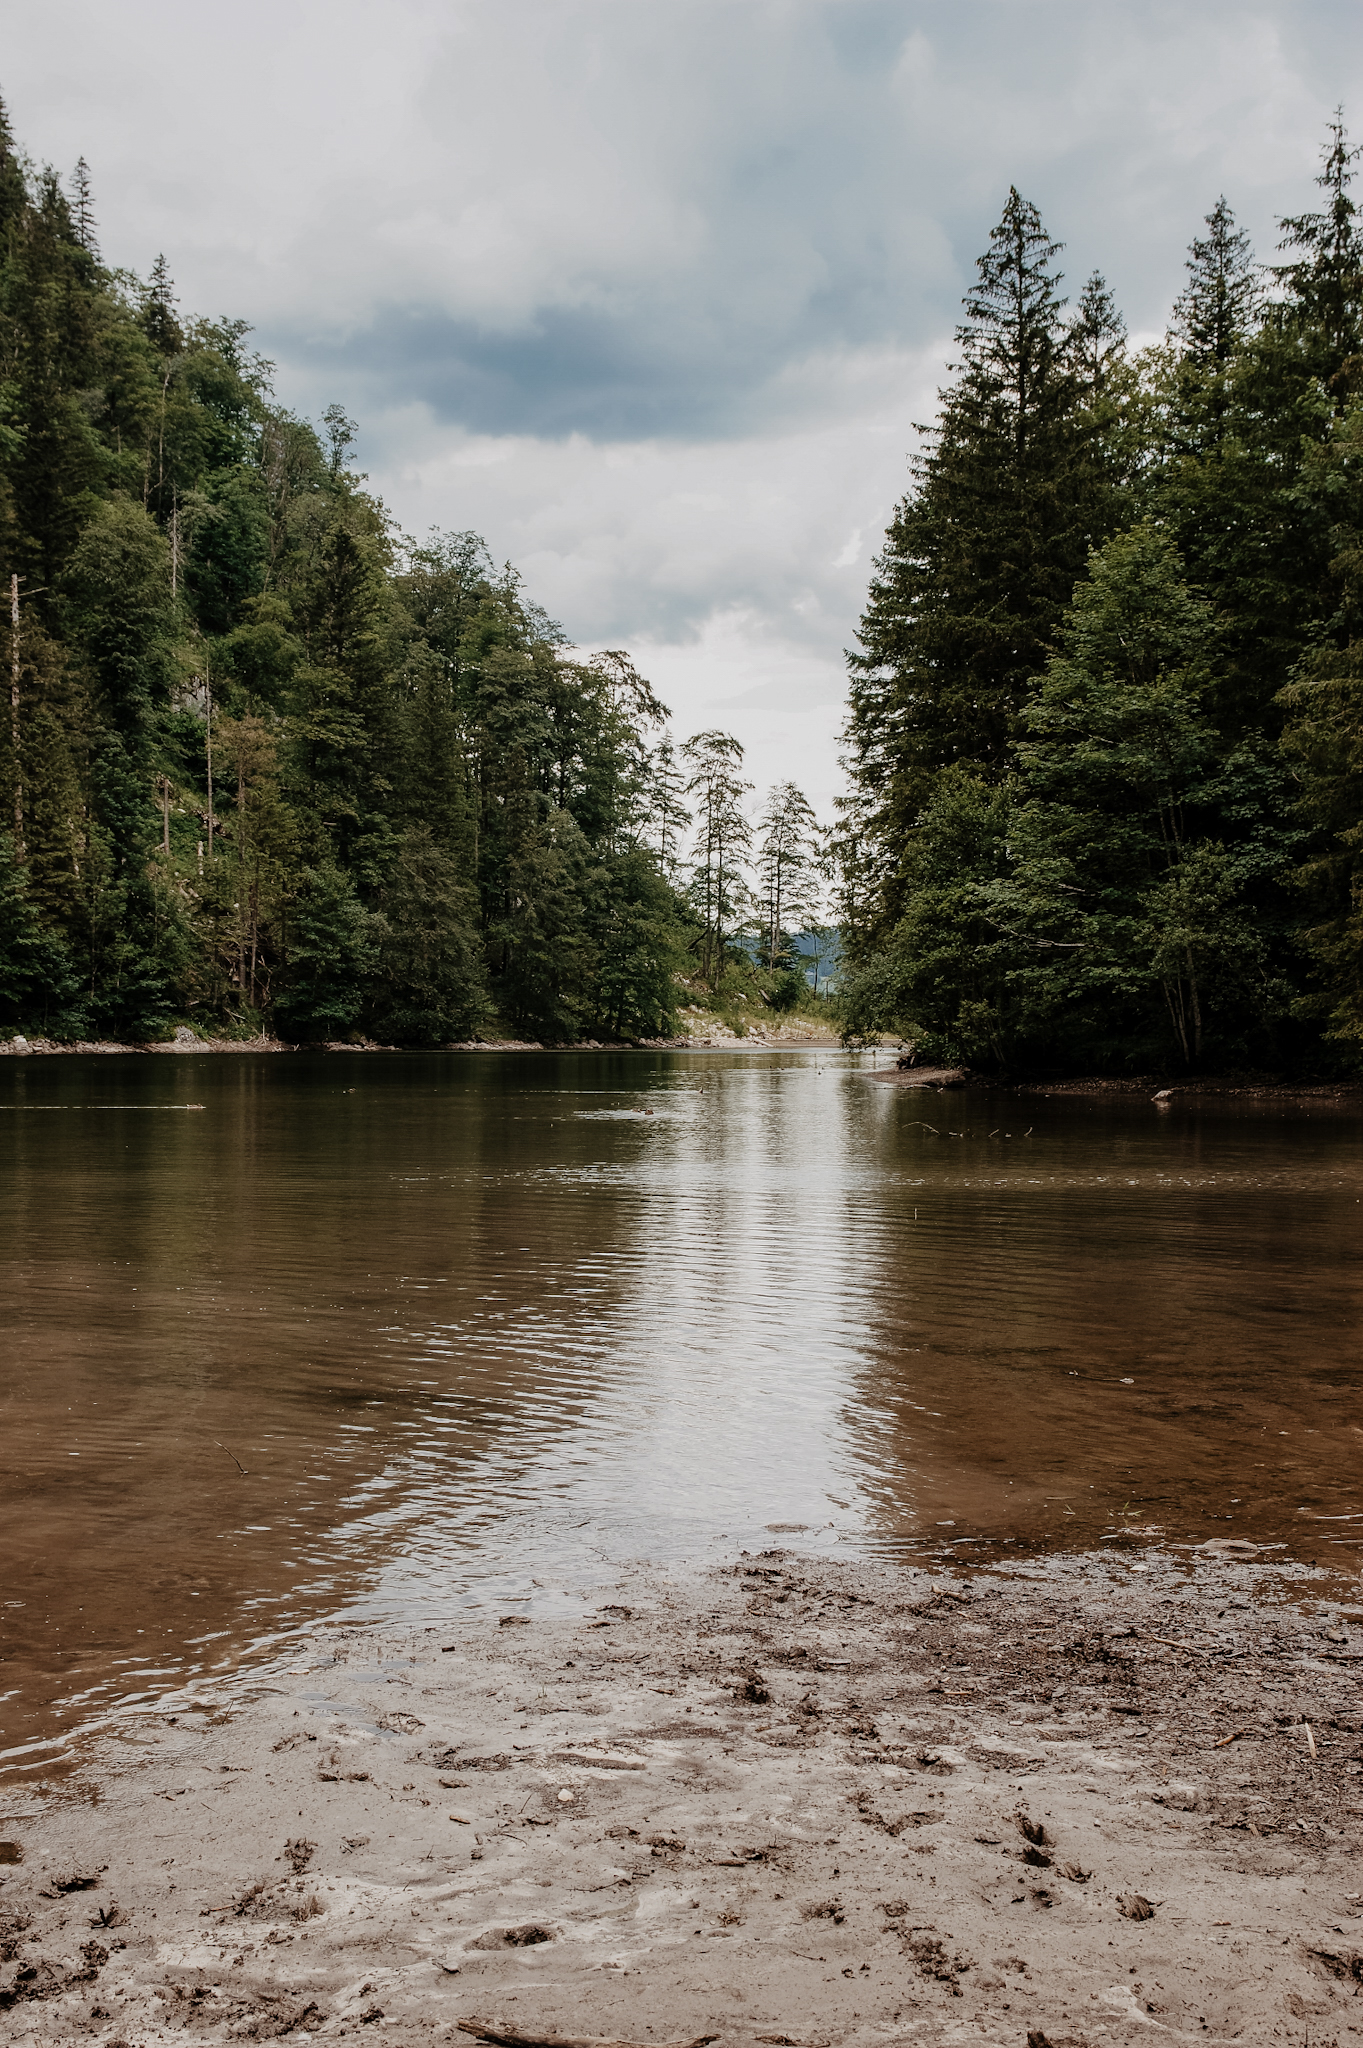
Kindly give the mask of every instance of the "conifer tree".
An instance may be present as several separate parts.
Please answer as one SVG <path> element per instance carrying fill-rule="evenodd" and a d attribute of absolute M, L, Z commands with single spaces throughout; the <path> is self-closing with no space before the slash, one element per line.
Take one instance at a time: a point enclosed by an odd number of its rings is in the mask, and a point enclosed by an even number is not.
<path fill-rule="evenodd" d="M 1070 354 L 1082 389 L 1091 403 L 1107 391 L 1115 370 L 1124 358 L 1127 338 L 1126 325 L 1105 279 L 1096 270 L 1085 284 L 1068 331 Z"/>
<path fill-rule="evenodd" d="M 804 923 L 811 876 L 815 860 L 818 830 L 812 809 L 802 791 L 788 779 L 770 790 L 759 825 L 761 835 L 756 862 L 760 886 L 762 945 L 769 969 L 774 969 L 785 948 L 785 936 L 792 922 Z"/>
<path fill-rule="evenodd" d="M 1283 219 L 1282 246 L 1298 256 L 1274 272 L 1286 295 L 1274 305 L 1261 303 L 1249 248 L 1224 201 L 1208 217 L 1209 236 L 1194 243 L 1189 260 L 1189 285 L 1176 310 L 1175 338 L 1181 350 L 1168 387 L 1169 439 L 1151 479 L 1149 501 L 1180 550 L 1191 580 L 1217 604 L 1227 622 L 1224 664 L 1216 713 L 1224 734 L 1278 736 L 1282 711 L 1280 693 L 1308 645 L 1325 631 L 1332 612 L 1330 521 L 1320 495 L 1302 488 L 1307 451 L 1329 439 L 1333 420 L 1346 405 L 1363 317 L 1363 250 L 1349 193 L 1354 153 L 1338 116 L 1328 125 L 1318 182 L 1330 196 L 1326 209 Z"/>
<path fill-rule="evenodd" d="M 1193 238 L 1187 260 L 1188 281 L 1174 308 L 1172 330 L 1187 361 L 1198 370 L 1224 371 L 1257 324 L 1264 295 L 1247 233 L 1235 225 L 1235 217 L 1223 194 L 1205 219 L 1209 232 L 1205 238 Z"/>
<path fill-rule="evenodd" d="M 1340 108 L 1328 125 L 1321 169 L 1315 180 L 1328 197 L 1324 209 L 1281 219 L 1279 249 L 1297 251 L 1294 261 L 1274 267 L 1274 274 L 1288 292 L 1287 311 L 1307 347 L 1312 369 L 1330 389 L 1337 410 L 1342 410 L 1351 391 L 1359 386 L 1363 343 L 1363 235 L 1350 189 L 1360 148 L 1349 146 Z"/>
<path fill-rule="evenodd" d="M 681 878 L 683 837 L 692 815 L 682 800 L 687 779 L 678 763 L 673 742 L 665 735 L 653 750 L 649 764 L 644 828 L 647 842 L 655 853 L 662 873 L 670 883 L 677 884 Z"/>
<path fill-rule="evenodd" d="M 509 570 L 499 578 L 476 534 L 436 535 L 398 566 L 395 529 L 350 463 L 356 427 L 339 405 L 316 428 L 273 404 L 268 367 L 244 350 L 245 323 L 182 317 L 164 254 L 140 290 L 98 265 L 90 172 L 28 174 L 0 114 L 0 590 L 19 579 L 21 634 L 0 628 L 10 703 L 0 725 L 0 786 L 7 825 L 21 821 L 23 874 L 0 921 L 0 982 L 54 1025 L 33 960 L 77 961 L 85 1022 L 111 1032 L 149 1029 L 180 1005 L 251 1033 L 272 1017 L 296 1036 L 331 1035 L 361 1025 L 418 1044 L 489 1022 L 552 1040 L 594 1027 L 656 1034 L 671 1020 L 679 952 L 695 923 L 666 866 L 685 820 L 666 743 L 654 744 L 666 712 L 621 649 L 580 661 Z"/>
<path fill-rule="evenodd" d="M 697 833 L 692 862 L 691 897 L 701 922 L 700 974 L 713 990 L 718 988 L 726 962 L 728 941 L 739 925 L 746 894 L 742 866 L 751 841 L 751 829 L 743 809 L 743 798 L 752 786 L 741 777 L 744 749 L 734 736 L 712 729 L 693 736 L 680 750 L 693 771 L 686 790 L 695 800 Z"/>
<path fill-rule="evenodd" d="M 173 357 L 184 349 L 184 336 L 175 311 L 177 302 L 166 256 L 162 252 L 156 257 L 143 297 L 142 320 L 143 330 L 159 354 L 164 357 Z"/>
<path fill-rule="evenodd" d="M 72 189 L 71 216 L 76 239 L 88 255 L 97 261 L 99 256 L 94 209 L 93 184 L 89 165 L 83 155 L 78 160 L 70 180 Z"/>
<path fill-rule="evenodd" d="M 28 197 L 26 183 L 5 104 L 0 98 L 0 246 L 8 240 L 9 232 L 23 219 Z"/>
<path fill-rule="evenodd" d="M 1036 208 L 1013 189 L 964 303 L 957 381 L 942 396 L 941 419 L 924 452 L 913 458 L 914 487 L 898 509 L 879 559 L 850 672 L 849 767 L 869 810 L 870 831 L 880 841 L 884 884 L 867 923 L 882 934 L 893 924 L 902 897 L 894 876 L 934 777 L 947 767 L 967 765 L 990 778 L 1008 771 L 1019 712 L 1091 545 L 1105 537 L 1117 515 L 1112 487 L 1095 455 L 1096 424 L 1086 401 L 1118 345 L 1118 322 L 1100 282 L 1086 294 L 1078 338 L 1066 325 L 1056 260 L 1061 248 L 1045 231 Z"/>

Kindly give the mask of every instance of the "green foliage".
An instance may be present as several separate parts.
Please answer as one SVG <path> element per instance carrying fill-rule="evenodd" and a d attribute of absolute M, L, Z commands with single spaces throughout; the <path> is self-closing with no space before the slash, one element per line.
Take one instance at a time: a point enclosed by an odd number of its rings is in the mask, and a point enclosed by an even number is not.
<path fill-rule="evenodd" d="M 678 918 L 675 894 L 648 855 L 638 849 L 613 859 L 602 873 L 597 928 L 599 959 L 598 1013 L 603 1030 L 614 1039 L 648 1038 L 671 1035 L 676 1029 L 677 974 L 685 958 L 685 928 Z"/>
<path fill-rule="evenodd" d="M 741 778 L 743 747 L 732 735 L 712 729 L 691 737 L 681 751 L 692 772 L 685 788 L 694 800 L 698 831 L 690 882 L 690 899 L 699 924 L 700 977 L 717 993 L 728 955 L 730 939 L 745 922 L 747 895 L 742 866 L 751 841 L 751 828 L 743 809 L 743 797 L 753 786 Z"/>
<path fill-rule="evenodd" d="M 869 898 L 868 941 L 882 940 L 904 898 L 899 853 L 936 775 L 949 767 L 972 767 L 992 776 L 1008 772 L 1031 677 L 1039 667 L 1092 544 L 1118 524 L 1123 502 L 1119 471 L 1122 331 L 1100 278 L 1089 282 L 1076 322 L 1065 323 L 1056 255 L 1036 209 L 1014 190 L 982 258 L 957 336 L 962 362 L 925 451 L 913 459 L 915 487 L 896 511 L 877 568 L 853 660 L 848 743 L 876 857 L 862 892 Z"/>
<path fill-rule="evenodd" d="M 804 975 L 792 967 L 779 974 L 772 986 L 768 999 L 770 1006 L 781 1013 L 789 1012 L 797 1006 L 806 992 L 806 983 Z"/>
<path fill-rule="evenodd" d="M 1323 152 L 1321 209 L 1284 220 L 1278 298 L 1268 303 L 1246 238 L 1221 198 L 1192 249 L 1168 344 L 1131 363 L 1102 280 L 1091 280 L 1069 325 L 1062 323 L 1053 245 L 1015 192 L 985 256 L 961 333 L 962 365 L 878 565 L 853 674 L 848 736 L 853 783 L 837 842 L 845 914 L 841 1012 L 851 1038 L 898 1025 L 937 1055 L 998 1068 L 1282 1065 L 1316 1069 L 1363 1050 L 1363 754 L 1358 739 L 1363 691 L 1363 241 L 1350 191 L 1354 156 L 1336 119 Z"/>
<path fill-rule="evenodd" d="M 1329 442 L 1308 455 L 1304 489 L 1331 517 L 1333 612 L 1329 634 L 1305 654 L 1280 697 L 1286 720 L 1282 746 L 1294 774 L 1300 815 L 1311 830 L 1307 856 L 1296 876 L 1304 917 L 1303 948 L 1317 970 L 1313 985 L 1301 993 L 1301 1013 L 1319 1021 L 1331 1042 L 1363 1053 L 1363 403 L 1356 398 L 1337 424 Z"/>
<path fill-rule="evenodd" d="M 368 1008 L 369 1027 L 380 1040 L 431 1045 L 474 1036 L 489 1012 L 474 893 L 460 881 L 454 861 L 437 843 L 429 826 L 418 824 L 404 832 L 394 867 L 379 897 L 380 913 L 372 928 L 379 947 Z"/>
<path fill-rule="evenodd" d="M 1270 973 L 1271 933 L 1256 891 L 1286 864 L 1293 846 L 1282 784 L 1250 749 L 1223 750 L 1206 708 L 1216 683 L 1219 631 L 1212 609 L 1190 589 L 1169 539 L 1147 524 L 1117 537 L 1095 555 L 1026 716 L 1017 771 L 997 785 L 958 769 L 939 779 L 910 852 L 908 904 L 885 962 L 852 986 L 853 1018 L 904 1022 L 943 1055 L 996 1067 L 1097 1061 L 1115 1069 L 1163 1062 L 1193 1068 L 1209 1057 L 1240 1059 L 1269 1050 L 1282 997 Z"/>
<path fill-rule="evenodd" d="M 0 784 L 12 833 L 6 1001 L 38 1029 L 81 1011 L 91 1029 L 142 1037 L 188 1011 L 230 1033 L 273 1027 L 309 1041 L 368 1029 L 397 1044 L 438 1044 L 499 1022 L 527 1036 L 657 1035 L 672 1026 L 674 975 L 695 930 L 679 881 L 680 781 L 670 743 L 655 736 L 668 715 L 622 651 L 577 660 L 559 632 L 470 532 L 406 543 L 350 466 L 356 426 L 332 405 L 320 432 L 277 407 L 244 323 L 187 316 L 163 255 L 144 282 L 100 265 L 90 171 L 78 165 L 70 203 L 52 174 L 29 179 L 0 109 L 0 573 L 19 577 L 19 634 L 3 629 L 3 654 L 19 676 L 18 700 L 0 727 Z"/>
<path fill-rule="evenodd" d="M 44 1036 L 60 1038 L 78 1035 L 83 1021 L 79 981 L 67 947 L 60 936 L 44 925 L 29 896 L 24 868 L 15 855 L 12 837 L 0 834 L 0 1023 L 13 1027 L 24 1023 Z"/>
<path fill-rule="evenodd" d="M 289 923 L 288 981 L 273 1007 L 282 1029 L 291 1037 L 308 1040 L 333 1040 L 346 1036 L 361 1012 L 365 981 L 377 964 L 381 930 L 377 919 L 363 910 L 349 876 L 331 864 L 302 872 Z"/>

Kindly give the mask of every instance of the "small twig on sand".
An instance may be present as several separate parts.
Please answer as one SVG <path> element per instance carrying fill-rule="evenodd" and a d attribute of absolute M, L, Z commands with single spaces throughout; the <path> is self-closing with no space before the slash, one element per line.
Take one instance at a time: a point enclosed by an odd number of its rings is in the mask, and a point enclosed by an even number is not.
<path fill-rule="evenodd" d="M 458 2020 L 459 2030 L 488 2042 L 502 2044 L 502 2048 L 703 2048 L 720 2037 L 713 2034 L 703 2034 L 690 2041 L 658 2044 L 643 2044 L 606 2037 L 577 2037 L 537 2031 L 527 2032 L 471 2018 Z"/>
<path fill-rule="evenodd" d="M 214 1439 L 215 1444 L 229 1456 L 237 1466 L 239 1471 L 244 1475 L 249 1476 L 248 1468 L 241 1464 L 234 1454 L 220 1440 Z"/>
<path fill-rule="evenodd" d="M 1243 1729 L 1235 1731 L 1213 1744 L 1213 1748 L 1218 1748 L 1226 1746 L 1251 1732 Z"/>

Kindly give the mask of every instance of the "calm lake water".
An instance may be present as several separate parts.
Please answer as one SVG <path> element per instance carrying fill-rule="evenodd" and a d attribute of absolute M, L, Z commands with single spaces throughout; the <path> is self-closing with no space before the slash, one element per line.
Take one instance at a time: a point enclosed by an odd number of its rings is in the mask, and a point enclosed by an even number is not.
<path fill-rule="evenodd" d="M 0 1390 L 0 1753 L 24 1771 L 49 1767 L 76 1727 L 177 1686 L 215 1696 L 297 1628 L 338 1613 L 436 1623 L 470 1602 L 554 1610 L 606 1580 L 613 1559 L 693 1559 L 780 1542 L 992 1557 L 1023 1549 L 1087 1546 L 1131 1525 L 1183 1542 L 1242 1535 L 1356 1571 L 1363 1539 L 1363 1429 L 1359 1346 L 1363 1179 L 1359 1116 L 1214 1099 L 1160 1113 L 1147 1100 L 924 1094 L 872 1082 L 855 1054 L 739 1053 L 79 1057 L 0 1060 L 0 1296 L 5 1364 Z"/>

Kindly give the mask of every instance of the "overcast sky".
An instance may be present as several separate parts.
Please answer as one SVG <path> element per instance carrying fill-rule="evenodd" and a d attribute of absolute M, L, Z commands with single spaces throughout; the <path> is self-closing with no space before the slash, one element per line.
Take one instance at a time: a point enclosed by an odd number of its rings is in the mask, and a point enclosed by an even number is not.
<path fill-rule="evenodd" d="M 91 163 L 105 260 L 144 272 L 164 250 L 186 309 L 249 319 L 285 403 L 315 418 L 335 399 L 360 422 L 359 461 L 406 531 L 476 527 L 582 646 L 627 645 L 675 712 L 678 735 L 718 722 L 739 734 L 758 785 L 792 774 L 825 814 L 836 789 L 844 668 L 877 543 L 903 485 L 914 422 L 930 414 L 961 295 L 1011 182 L 1040 205 L 1074 289 L 1095 266 L 1107 273 L 1137 337 L 1162 329 L 1190 239 L 1222 190 L 1266 256 L 1278 214 L 1307 208 L 1324 121 L 1339 101 L 1363 138 L 1359 0 L 937 0 L 236 0 L 229 8 L 156 0 L 8 0 L 0 82 L 20 143 L 65 172 L 82 152 Z"/>

